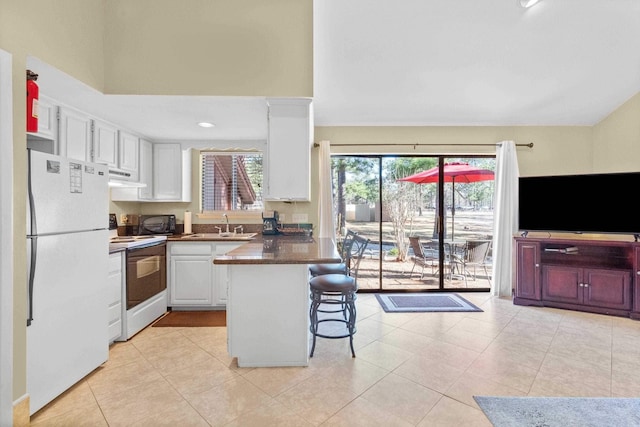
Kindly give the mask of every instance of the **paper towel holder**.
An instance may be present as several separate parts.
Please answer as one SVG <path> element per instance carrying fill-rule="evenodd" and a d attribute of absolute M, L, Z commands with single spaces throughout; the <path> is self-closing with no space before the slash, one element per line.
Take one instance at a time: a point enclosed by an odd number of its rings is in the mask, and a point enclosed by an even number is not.
<path fill-rule="evenodd" d="M 185 211 L 184 218 L 184 227 L 183 234 L 193 234 L 192 231 L 192 216 L 190 211 Z"/>

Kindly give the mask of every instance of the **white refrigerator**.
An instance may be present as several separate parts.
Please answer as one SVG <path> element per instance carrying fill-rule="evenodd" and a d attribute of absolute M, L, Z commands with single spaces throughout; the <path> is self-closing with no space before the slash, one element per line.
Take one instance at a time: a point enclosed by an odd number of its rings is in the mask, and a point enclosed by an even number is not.
<path fill-rule="evenodd" d="M 107 166 L 84 162 L 35 151 L 28 150 L 27 252 L 28 284 L 27 329 L 27 389 L 30 399 L 30 414 L 36 412 L 108 359 L 108 297 L 107 287 L 109 242 L 108 227 L 108 171 Z"/>

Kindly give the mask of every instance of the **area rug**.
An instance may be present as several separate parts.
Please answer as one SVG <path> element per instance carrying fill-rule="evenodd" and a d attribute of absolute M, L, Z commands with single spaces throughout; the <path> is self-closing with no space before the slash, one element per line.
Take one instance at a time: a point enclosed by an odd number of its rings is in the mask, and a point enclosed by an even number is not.
<path fill-rule="evenodd" d="M 385 312 L 481 312 L 482 310 L 468 301 L 456 294 L 452 293 L 424 294 L 412 294 L 407 293 L 403 294 L 374 294 Z"/>
<path fill-rule="evenodd" d="M 155 327 L 215 327 L 226 326 L 226 311 L 222 310 L 216 311 L 171 311 L 155 322 L 152 326 Z"/>
<path fill-rule="evenodd" d="M 540 397 L 508 397 L 474 396 L 475 400 L 495 427 L 508 427 L 512 426 L 525 427 L 554 427 L 558 426 L 565 427 L 578 426 L 582 427 L 629 426 L 640 426 L 640 398 L 582 398 L 564 397 L 560 398 Z"/>

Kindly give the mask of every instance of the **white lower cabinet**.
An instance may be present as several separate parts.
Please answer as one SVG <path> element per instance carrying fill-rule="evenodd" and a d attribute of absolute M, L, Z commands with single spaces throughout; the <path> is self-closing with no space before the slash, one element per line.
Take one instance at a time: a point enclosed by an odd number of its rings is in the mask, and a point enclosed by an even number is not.
<path fill-rule="evenodd" d="M 227 266 L 213 265 L 213 257 L 223 254 L 241 245 L 243 243 L 231 242 L 219 242 L 215 241 L 201 242 L 186 241 L 188 242 L 168 242 L 168 272 L 169 306 L 175 309 L 202 309 L 222 307 L 226 306 L 228 279 Z"/>
<path fill-rule="evenodd" d="M 168 272 L 169 292 L 169 306 L 173 307 L 186 306 L 213 306 L 213 265 L 212 261 L 213 245 L 208 242 L 170 242 L 168 246 L 169 252 Z"/>
<path fill-rule="evenodd" d="M 123 273 L 124 251 L 109 254 L 108 285 L 108 293 L 109 297 L 108 314 L 109 318 L 108 323 L 108 328 L 109 344 L 120 338 L 123 332 L 122 312 L 123 296 L 123 281 L 124 277 Z"/>
<path fill-rule="evenodd" d="M 216 292 L 215 293 L 215 302 L 217 305 L 226 306 L 227 302 L 229 281 L 229 267 L 226 265 L 214 265 L 214 276 Z M 216 255 L 222 255 L 242 245 L 235 242 L 216 242 L 214 254 Z"/>

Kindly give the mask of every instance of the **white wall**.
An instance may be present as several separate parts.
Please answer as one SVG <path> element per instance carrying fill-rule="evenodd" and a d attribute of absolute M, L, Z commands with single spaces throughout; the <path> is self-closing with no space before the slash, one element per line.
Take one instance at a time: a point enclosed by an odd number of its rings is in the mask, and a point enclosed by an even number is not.
<path fill-rule="evenodd" d="M 631 98 L 594 127 L 594 170 L 600 172 L 640 171 L 640 93 Z"/>
<path fill-rule="evenodd" d="M 209 95 L 254 96 L 289 96 L 304 97 L 313 96 L 313 0 L 248 0 L 238 1 L 216 0 L 108 0 L 106 9 L 105 56 L 105 93 L 115 94 Z"/>

